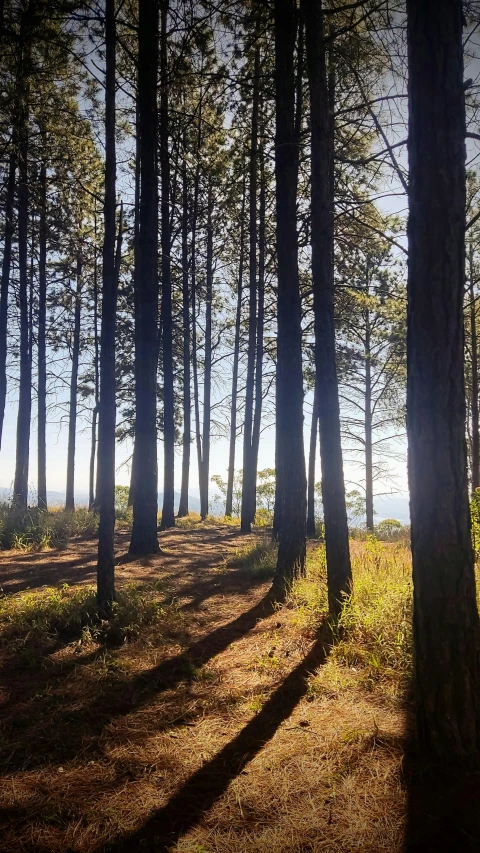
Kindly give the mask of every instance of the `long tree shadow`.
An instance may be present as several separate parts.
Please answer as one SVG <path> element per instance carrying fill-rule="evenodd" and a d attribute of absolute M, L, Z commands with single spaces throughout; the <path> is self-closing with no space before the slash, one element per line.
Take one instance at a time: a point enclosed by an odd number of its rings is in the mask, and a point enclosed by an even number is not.
<path fill-rule="evenodd" d="M 194 773 L 160 810 L 155 813 L 141 828 L 129 836 L 99 849 L 106 853 L 126 853 L 137 850 L 167 853 L 183 834 L 196 825 L 202 817 L 224 793 L 230 783 L 272 738 L 282 723 L 288 718 L 308 690 L 308 676 L 326 661 L 331 637 L 327 624 L 320 631 L 316 641 L 308 654 L 287 677 L 267 701 L 258 715 L 253 718 L 238 735 L 211 760 Z"/>
<path fill-rule="evenodd" d="M 270 591 L 254 606 L 229 623 L 216 629 L 192 644 L 183 652 L 163 661 L 157 666 L 123 681 L 110 684 L 93 698 L 90 693 L 86 693 L 84 701 L 73 708 L 58 707 L 53 714 L 50 706 L 45 707 L 45 715 L 37 705 L 33 720 L 25 708 L 20 719 L 15 720 L 15 750 L 8 745 L 8 738 L 4 742 L 4 750 L 9 752 L 9 768 L 35 769 L 47 763 L 64 763 L 74 758 L 80 749 L 87 750 L 86 731 L 90 741 L 90 751 L 99 752 L 98 738 L 107 724 L 145 706 L 153 696 L 172 688 L 188 678 L 192 666 L 202 666 L 234 642 L 244 636 L 255 627 L 258 621 L 272 614 L 276 606 Z"/>

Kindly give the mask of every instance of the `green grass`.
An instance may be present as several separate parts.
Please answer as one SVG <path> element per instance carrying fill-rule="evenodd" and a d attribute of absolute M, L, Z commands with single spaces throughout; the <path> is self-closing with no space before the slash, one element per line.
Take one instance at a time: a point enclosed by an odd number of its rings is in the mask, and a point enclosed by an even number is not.
<path fill-rule="evenodd" d="M 79 536 L 95 536 L 98 529 L 98 517 L 86 508 L 78 508 L 74 511 L 68 511 L 58 508 L 53 508 L 48 511 L 35 508 L 25 508 L 12 505 L 3 501 L 0 505 L 0 550 L 13 549 L 26 551 L 33 550 L 40 550 L 65 545 L 69 539 Z"/>
<path fill-rule="evenodd" d="M 360 682 L 368 690 L 379 689 L 388 694 L 402 695 L 410 679 L 412 655 L 411 617 L 412 605 L 411 558 L 409 549 L 403 543 L 385 544 L 370 537 L 365 542 L 351 541 L 352 565 L 354 589 L 350 597 L 346 600 L 339 625 L 339 636 L 325 665 L 314 680 L 318 687 L 328 689 L 354 673 L 356 683 Z M 327 618 L 326 568 L 324 546 L 309 550 L 307 561 L 307 576 L 295 583 L 288 602 L 291 609 L 290 619 L 297 627 L 313 629 Z"/>
<path fill-rule="evenodd" d="M 243 569 L 250 577 L 258 579 L 267 579 L 273 577 L 275 570 L 277 559 L 277 547 L 268 536 L 266 536 L 254 544 L 250 544 L 239 550 L 228 560 L 228 567 Z"/>
<path fill-rule="evenodd" d="M 159 585 L 129 583 L 118 591 L 111 618 L 107 622 L 98 618 L 95 587 L 91 586 L 48 588 L 0 596 L 0 646 L 27 666 L 30 660 L 34 666 L 37 659 L 59 643 L 69 643 L 76 641 L 80 643 L 97 642 L 116 645 L 139 637 L 143 626 L 159 625 L 171 616 L 170 609 L 163 606 Z"/>

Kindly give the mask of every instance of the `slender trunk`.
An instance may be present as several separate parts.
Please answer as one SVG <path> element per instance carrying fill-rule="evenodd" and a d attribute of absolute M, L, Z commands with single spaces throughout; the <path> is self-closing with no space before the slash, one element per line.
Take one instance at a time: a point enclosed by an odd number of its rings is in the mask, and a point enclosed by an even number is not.
<path fill-rule="evenodd" d="M 175 527 L 174 498 L 174 461 L 175 439 L 174 402 L 172 296 L 170 250 L 171 252 L 170 223 L 170 211 L 169 207 L 170 193 L 169 132 L 168 72 L 167 65 L 167 30 L 168 0 L 162 0 L 161 11 L 161 44 L 160 48 L 161 66 L 160 146 L 161 176 L 162 185 L 161 204 L 162 285 L 161 318 L 163 351 L 164 407 L 164 478 L 161 529 Z"/>
<path fill-rule="evenodd" d="M 260 50 L 258 42 L 258 24 L 257 27 L 257 41 L 255 49 L 250 146 L 249 181 L 249 308 L 247 362 L 244 424 L 242 497 L 241 510 L 241 532 L 250 533 L 255 511 L 255 499 L 256 473 L 254 469 L 252 439 L 255 366 L 257 311 L 257 202 L 258 138 L 259 86 L 260 62 Z"/>
<path fill-rule="evenodd" d="M 39 234 L 39 284 L 38 307 L 38 395 L 37 399 L 38 435 L 38 479 L 37 492 L 38 508 L 47 510 L 46 464 L 46 299 L 47 291 L 46 268 L 47 246 L 47 173 L 45 159 L 42 159 L 40 171 L 40 211 Z M 45 147 L 45 133 L 44 138 L 44 149 Z"/>
<path fill-rule="evenodd" d="M 365 386 L 364 404 L 365 414 L 365 456 L 366 512 L 366 527 L 369 532 L 374 533 L 373 479 L 372 429 L 372 393 L 371 370 L 370 333 L 370 324 L 369 311 L 367 307 L 365 314 Z"/>
<path fill-rule="evenodd" d="M 123 206 L 120 210 L 117 249 L 115 253 L 116 162 L 115 129 L 116 27 L 115 16 L 115 0 L 106 0 L 105 24 L 106 57 L 105 86 L 105 134 L 106 146 L 105 169 L 104 223 L 101 336 L 100 343 L 100 386 L 98 452 L 98 488 L 99 526 L 97 573 L 97 601 L 100 612 L 109 615 L 115 595 L 114 582 L 115 472 L 115 437 L 116 415 L 115 374 L 115 344 L 117 295 L 120 266 L 123 223 Z"/>
<path fill-rule="evenodd" d="M 192 218 L 192 243 L 191 247 L 192 269 L 191 279 L 192 299 L 192 363 L 194 394 L 194 405 L 195 431 L 198 467 L 199 484 L 201 492 L 203 462 L 202 441 L 200 426 L 200 413 L 198 367 L 197 338 L 197 315 L 196 308 L 197 304 L 196 287 L 196 246 L 198 210 L 200 179 L 200 154 L 202 134 L 202 93 L 200 97 L 197 143 L 197 163 L 194 184 L 194 192 Z"/>
<path fill-rule="evenodd" d="M 407 0 L 407 32 L 409 79 L 409 265 L 408 274 L 407 387 L 410 499 L 414 596 L 415 697 L 417 732 L 422 748 L 443 760 L 472 761 L 480 746 L 480 632 L 469 516 L 465 415 L 463 307 L 465 275 L 465 101 L 463 80 L 462 7 L 460 0 Z"/>
<path fill-rule="evenodd" d="M 188 500 L 191 440 L 191 395 L 190 344 L 190 304 L 188 258 L 188 190 L 186 161 L 184 161 L 182 171 L 182 311 L 183 333 L 183 439 L 181 491 L 178 512 L 179 519 L 188 516 L 189 510 Z M 184 149 L 187 141 L 184 137 Z"/>
<path fill-rule="evenodd" d="M 66 498 L 65 509 L 73 511 L 75 507 L 74 496 L 74 477 L 76 442 L 77 408 L 77 392 L 80 345 L 81 317 L 82 268 L 82 259 L 79 251 L 77 257 L 75 306 L 74 311 L 74 323 L 70 388 L 69 414 L 67 460 Z"/>
<path fill-rule="evenodd" d="M 276 114 L 275 159 L 276 189 L 276 235 L 278 270 L 277 314 L 278 318 L 277 353 L 277 439 L 281 462 L 281 478 L 282 524 L 278 534 L 279 546 L 274 588 L 281 594 L 288 589 L 295 578 L 304 573 L 306 546 L 306 480 L 303 433 L 302 317 L 298 270 L 298 250 L 296 209 L 298 166 L 298 140 L 295 134 L 295 86 L 294 59 L 297 24 L 296 0 L 275 0 L 275 90 Z"/>
<path fill-rule="evenodd" d="M 307 61 L 310 95 L 311 133 L 311 211 L 312 233 L 312 272 L 315 336 L 315 362 L 322 476 L 322 496 L 325 525 L 329 610 L 333 619 L 338 615 L 343 597 L 350 591 L 352 577 L 351 573 L 341 440 L 334 318 L 334 194 L 333 171 L 334 142 L 333 107 L 333 82 L 328 86 L 322 7 L 320 0 L 301 0 L 305 24 Z"/>
<path fill-rule="evenodd" d="M 225 511 L 227 517 L 232 517 L 233 492 L 235 469 L 235 458 L 237 423 L 237 402 L 240 342 L 242 298 L 243 288 L 244 253 L 245 225 L 245 204 L 246 200 L 245 183 L 245 174 L 243 171 L 242 201 L 240 219 L 240 239 L 236 313 L 232 381 L 230 430 L 229 459 Z"/>
<path fill-rule="evenodd" d="M 307 536 L 314 537 L 316 532 L 315 525 L 315 469 L 317 436 L 318 413 L 317 394 L 317 390 L 315 387 L 312 413 L 309 452 L 307 492 Z"/>
<path fill-rule="evenodd" d="M 158 43 L 158 9 L 155 0 L 139 0 L 139 57 L 138 80 L 139 118 L 141 153 L 139 264 L 138 292 L 135 323 L 135 386 L 136 406 L 135 429 L 135 483 L 142 483 L 142 488 L 134 489 L 133 524 L 130 552 L 136 555 L 145 555 L 158 552 L 157 523 L 158 501 L 157 428 L 158 302 L 158 254 L 157 243 L 158 223 L 157 168 L 156 159 L 158 130 L 157 99 Z"/>
<path fill-rule="evenodd" d="M 212 354 L 212 307 L 213 285 L 213 229 L 212 220 L 213 198 L 212 186 L 209 186 L 208 194 L 207 229 L 206 288 L 205 343 L 204 388 L 203 411 L 202 444 L 202 461 L 200 481 L 200 513 L 203 520 L 208 515 L 209 503 L 209 476 L 211 413 L 211 376 Z"/>
<path fill-rule="evenodd" d="M 480 448 L 479 425 L 479 393 L 478 370 L 478 352 L 476 322 L 476 303 L 474 287 L 473 248 L 472 242 L 470 243 L 469 250 L 469 287 L 470 309 L 471 355 L 471 369 L 472 371 L 471 382 L 471 455 L 472 491 L 480 487 Z"/>
<path fill-rule="evenodd" d="M 29 451 L 31 419 L 31 368 L 29 352 L 28 261 L 28 215 L 29 199 L 28 176 L 28 150 L 29 88 L 25 79 L 20 97 L 19 140 L 18 220 L 19 303 L 20 313 L 20 370 L 18 415 L 17 419 L 16 464 L 14 482 L 14 501 L 23 506 L 27 506 L 28 492 Z"/>
<path fill-rule="evenodd" d="M 100 388 L 99 369 L 99 346 L 98 323 L 98 274 L 97 251 L 97 228 L 96 209 L 94 215 L 94 248 L 93 271 L 93 315 L 94 337 L 94 396 L 95 404 L 92 413 L 91 436 L 91 449 L 89 471 L 89 507 L 92 511 L 98 507 L 96 496 L 95 479 L 95 469 L 97 434 L 97 427 L 99 404 L 99 392 Z"/>
<path fill-rule="evenodd" d="M 133 251 L 134 255 L 134 314 L 137 318 L 139 311 L 138 301 L 139 281 L 139 230 L 140 218 L 139 214 L 140 206 L 140 193 L 141 177 L 140 173 L 141 159 L 140 127 L 139 114 L 139 101 L 137 93 L 136 106 L 136 127 L 135 150 L 135 182 L 134 205 L 135 203 L 134 216 Z M 128 507 L 133 507 L 135 486 L 135 474 L 136 470 L 135 461 L 135 442 L 134 444 L 132 457 L 128 503 Z"/>
<path fill-rule="evenodd" d="M 256 478 L 257 472 L 263 397 L 263 362 L 264 340 L 265 288 L 265 231 L 266 197 L 265 166 L 263 144 L 260 149 L 260 186 L 259 209 L 259 237 L 258 290 L 257 321 L 256 337 L 255 390 L 254 415 L 252 437 L 253 466 Z M 254 494 L 254 516 L 256 509 L 256 488 Z"/>
<path fill-rule="evenodd" d="M 12 137 L 12 148 L 9 158 L 9 162 L 4 211 L 5 221 L 0 298 L 0 448 L 2 439 L 7 387 L 6 365 L 7 355 L 7 329 L 9 288 L 11 264 L 13 229 L 13 215 L 16 178 L 16 140 Z"/>

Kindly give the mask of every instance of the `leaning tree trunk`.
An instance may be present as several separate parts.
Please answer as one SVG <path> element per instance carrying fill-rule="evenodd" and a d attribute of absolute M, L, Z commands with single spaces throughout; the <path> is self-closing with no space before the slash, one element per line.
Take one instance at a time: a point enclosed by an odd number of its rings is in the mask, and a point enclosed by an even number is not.
<path fill-rule="evenodd" d="M 252 438 L 255 373 L 256 334 L 257 320 L 257 181 L 259 89 L 260 61 L 260 48 L 258 42 L 258 25 L 256 31 L 257 43 L 255 48 L 250 144 L 249 181 L 249 304 L 247 360 L 243 447 L 243 472 L 241 514 L 241 532 L 250 533 L 255 511 L 256 472 L 254 466 L 254 458 Z"/>
<path fill-rule="evenodd" d="M 155 0 L 139 0 L 139 51 L 138 86 L 140 142 L 141 146 L 140 191 L 139 274 L 136 305 L 135 328 L 135 390 L 136 406 L 135 429 L 135 482 L 142 486 L 134 489 L 133 524 L 130 552 L 136 555 L 145 555 L 158 552 L 157 523 L 158 500 L 157 431 L 158 296 L 157 242 L 158 224 L 157 179 L 156 161 L 158 128 L 157 105 L 158 34 L 158 8 Z"/>
<path fill-rule="evenodd" d="M 240 218 L 240 237 L 238 279 L 234 345 L 231 402 L 230 434 L 229 449 L 229 459 L 227 483 L 225 513 L 228 518 L 232 516 L 234 478 L 235 474 L 235 459 L 237 424 L 237 403 L 241 322 L 243 286 L 244 256 L 245 221 L 245 173 L 243 173 L 242 200 Z"/>
<path fill-rule="evenodd" d="M 480 446 L 479 423 L 479 398 L 478 363 L 478 351 L 476 321 L 476 304 L 474 284 L 473 253 L 473 247 L 470 242 L 469 253 L 469 285 L 471 352 L 471 473 L 471 480 L 472 492 L 480 486 Z"/>
<path fill-rule="evenodd" d="M 472 760 L 480 745 L 480 629 L 476 602 L 474 566 L 469 520 L 463 361 L 463 309 L 465 266 L 465 101 L 463 81 L 462 0 L 407 0 L 409 89 L 409 247 L 407 360 L 407 413 L 414 597 L 415 697 L 417 731 L 421 746 L 443 760 Z"/>
<path fill-rule="evenodd" d="M 175 527 L 174 498 L 174 461 L 175 439 L 174 403 L 173 350 L 173 331 L 172 308 L 170 215 L 170 194 L 169 129 L 168 71 L 167 64 L 167 28 L 168 0 L 162 0 L 161 13 L 161 45 L 160 49 L 161 63 L 160 137 L 160 155 L 162 188 L 161 199 L 162 287 L 161 318 L 163 354 L 164 406 L 164 478 L 161 529 Z"/>
<path fill-rule="evenodd" d="M 277 439 L 281 456 L 282 486 L 281 490 L 282 522 L 278 535 L 279 547 L 274 587 L 281 593 L 288 589 L 295 578 L 304 573 L 306 546 L 306 480 L 303 433 L 302 317 L 298 269 L 298 250 L 296 209 L 298 162 L 294 117 L 295 109 L 295 90 L 294 57 L 297 26 L 297 10 L 295 0 L 275 0 L 275 91 L 276 113 L 275 158 L 276 190 L 276 233 L 278 276 L 277 316 L 278 320 L 277 355 Z"/>
<path fill-rule="evenodd" d="M 0 295 L 0 448 L 2 439 L 7 387 L 6 364 L 7 359 L 8 309 L 9 290 L 14 220 L 13 216 L 16 178 L 16 142 L 13 134 L 12 143 L 12 149 L 10 154 L 4 206 L 4 214 L 5 224 L 3 244 L 3 252 Z"/>
<path fill-rule="evenodd" d="M 37 502 L 40 509 L 47 509 L 46 462 L 46 301 L 47 289 L 46 268 L 47 246 L 47 173 L 45 159 L 42 159 L 40 171 L 40 211 L 39 234 L 39 282 L 38 305 L 38 339 L 37 343 L 38 363 L 37 419 L 38 423 L 37 441 L 38 453 L 38 469 Z"/>
<path fill-rule="evenodd" d="M 78 379 L 80 344 L 81 318 L 82 265 L 82 259 L 79 252 L 77 256 L 76 285 L 74 316 L 74 322 L 70 387 L 69 415 L 68 432 L 67 463 L 66 498 L 65 509 L 73 511 L 75 506 L 74 501 L 74 482 L 77 415 L 77 401 Z"/>
<path fill-rule="evenodd" d="M 28 277 L 28 214 L 29 200 L 28 177 L 28 101 L 29 95 L 27 83 L 24 83 L 20 97 L 19 144 L 18 218 L 18 255 L 19 277 L 20 339 L 20 365 L 19 398 L 16 441 L 16 464 L 14 482 L 14 502 L 23 506 L 27 506 L 28 494 L 29 449 L 31 420 L 31 370 L 29 334 Z"/>
<path fill-rule="evenodd" d="M 351 587 L 351 573 L 340 426 L 340 418 L 336 358 L 334 312 L 334 212 L 333 156 L 334 152 L 333 123 L 329 95 L 324 36 L 322 5 L 320 0 L 302 0 L 305 24 L 307 63 L 310 93 L 311 133 L 311 189 L 312 267 L 315 337 L 315 362 L 322 479 L 322 497 L 324 513 L 329 605 L 330 614 L 335 618 L 338 613 L 344 596 Z"/>

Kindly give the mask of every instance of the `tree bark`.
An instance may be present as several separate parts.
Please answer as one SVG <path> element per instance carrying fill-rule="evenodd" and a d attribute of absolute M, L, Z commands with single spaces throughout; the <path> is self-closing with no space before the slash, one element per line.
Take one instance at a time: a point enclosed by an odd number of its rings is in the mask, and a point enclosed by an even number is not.
<path fill-rule="evenodd" d="M 255 481 L 257 476 L 263 396 L 263 371 L 265 304 L 265 232 L 266 198 L 265 160 L 262 142 L 259 150 L 260 162 L 259 225 L 258 237 L 259 241 L 258 252 L 258 293 L 256 343 L 255 380 L 255 394 L 252 439 L 253 467 L 255 474 Z M 256 512 L 256 487 L 253 494 L 253 519 Z"/>
<path fill-rule="evenodd" d="M 77 415 L 77 393 L 80 345 L 82 278 L 82 258 L 79 250 L 77 255 L 76 276 L 76 286 L 74 316 L 74 324 L 72 350 L 72 359 L 70 385 L 69 418 L 68 431 L 66 497 L 65 509 L 71 511 L 75 509 L 74 492 L 74 483 Z"/>
<path fill-rule="evenodd" d="M 97 574 L 97 601 L 100 612 L 109 614 L 115 597 L 114 578 L 115 478 L 115 438 L 116 416 L 115 373 L 115 341 L 117 294 L 120 265 L 123 222 L 123 207 L 120 208 L 117 251 L 115 245 L 116 170 L 115 124 L 116 42 L 115 0 L 106 0 L 105 25 L 106 56 L 105 91 L 105 135 L 106 147 L 105 170 L 104 223 L 102 301 L 101 336 L 100 343 L 100 387 L 98 453 L 98 488 L 99 528 Z"/>
<path fill-rule="evenodd" d="M 315 527 L 315 468 L 318 418 L 317 391 L 315 387 L 312 411 L 309 452 L 308 469 L 307 496 L 307 536 L 314 537 L 316 532 Z"/>
<path fill-rule="evenodd" d="M 252 435 L 255 374 L 255 363 L 257 320 L 257 201 L 258 135 L 260 55 L 260 48 L 258 42 L 258 32 L 259 28 L 257 23 L 256 32 L 257 41 L 255 46 L 251 126 L 249 174 L 249 305 L 247 361 L 243 447 L 243 470 L 241 516 L 241 532 L 250 534 L 255 512 L 256 471 L 254 466 L 253 440 Z"/>
<path fill-rule="evenodd" d="M 0 295 L 0 448 L 2 439 L 7 387 L 6 364 L 7 359 L 8 313 L 8 306 L 13 234 L 13 216 L 15 193 L 17 160 L 16 153 L 16 140 L 12 137 L 12 148 L 9 158 L 9 162 L 4 211 L 5 223 L 3 246 L 2 273 Z"/>
<path fill-rule="evenodd" d="M 141 164 L 140 124 L 139 111 L 138 86 L 138 77 L 137 79 L 136 115 L 135 152 L 135 181 L 134 204 L 135 204 L 134 217 L 133 247 L 134 259 L 134 316 L 137 317 L 139 310 L 138 302 L 139 262 L 140 206 Z M 134 443 L 131 466 L 130 483 L 128 501 L 128 506 L 133 508 L 134 498 L 136 469 L 135 462 L 135 441 Z"/>
<path fill-rule="evenodd" d="M 181 518 L 189 515 L 189 482 L 191 439 L 191 398 L 190 339 L 190 303 L 188 257 L 188 194 L 187 165 L 184 159 L 182 170 L 182 302 L 183 344 L 183 431 L 182 454 L 182 473 L 180 499 L 177 516 Z M 184 150 L 186 146 L 186 141 L 184 137 Z"/>
<path fill-rule="evenodd" d="M 28 280 L 28 216 L 29 200 L 28 177 L 28 158 L 29 136 L 28 128 L 29 114 L 29 87 L 27 77 L 27 68 L 29 64 L 29 48 L 28 43 L 25 49 L 27 55 L 24 59 L 20 83 L 21 87 L 19 98 L 19 169 L 18 192 L 18 254 L 19 276 L 20 338 L 20 371 L 16 445 L 16 464 L 14 482 L 14 502 L 22 506 L 27 506 L 28 492 L 29 451 L 31 419 L 31 372 L 29 331 Z"/>
<path fill-rule="evenodd" d="M 225 514 L 228 518 L 232 516 L 233 492 L 235 469 L 235 459 L 237 424 L 237 403 L 241 322 L 243 287 L 244 257 L 245 223 L 245 205 L 246 199 L 245 176 L 244 172 L 242 187 L 242 199 L 240 219 L 240 239 L 237 296 L 233 364 L 231 402 L 230 434 L 229 451 L 229 460 L 226 495 Z"/>
<path fill-rule="evenodd" d="M 372 439 L 372 392 L 371 369 L 370 332 L 370 317 L 368 308 L 365 309 L 365 341 L 364 345 L 365 373 L 365 390 L 364 399 L 365 421 L 365 486 L 366 527 L 368 532 L 373 533 L 374 529 L 373 481 L 373 462 Z M 367 296 L 368 294 L 368 283 L 367 285 Z"/>
<path fill-rule="evenodd" d="M 135 481 L 142 484 L 142 488 L 134 488 L 133 523 L 130 552 L 139 556 L 158 552 L 157 523 L 158 500 L 157 439 L 156 411 L 157 407 L 158 305 L 157 235 L 158 231 L 157 176 L 156 160 L 158 127 L 157 114 L 158 24 L 158 8 L 155 0 L 139 0 L 139 58 L 138 81 L 139 118 L 141 153 L 139 260 L 139 274 L 135 324 L 135 385 L 136 407 L 135 430 Z"/>
<path fill-rule="evenodd" d="M 311 131 L 311 179 L 312 275 L 315 331 L 315 362 L 322 476 L 322 496 L 324 512 L 328 586 L 329 610 L 332 617 L 337 617 L 344 596 L 351 588 L 351 573 L 340 426 L 340 420 L 336 358 L 334 314 L 334 253 L 333 118 L 330 104 L 323 25 L 322 4 L 313 0 L 302 0 L 305 27 L 307 62 L 310 93 Z"/>
<path fill-rule="evenodd" d="M 211 411 L 211 377 L 212 355 L 212 308 L 213 286 L 213 226 L 212 222 L 213 200 L 213 192 L 211 184 L 208 189 L 207 214 L 206 296 L 205 337 L 204 388 L 203 409 L 202 442 L 202 457 L 199 472 L 200 504 L 200 512 L 202 519 L 207 518 L 209 507 L 209 490 Z"/>
<path fill-rule="evenodd" d="M 161 68 L 160 137 L 160 152 L 162 191 L 161 198 L 162 285 L 161 318 L 163 353 L 164 409 L 164 478 L 161 529 L 167 529 L 175 526 L 174 500 L 174 461 L 175 439 L 174 400 L 172 294 L 170 253 L 171 249 L 170 224 L 170 186 L 169 141 L 169 106 L 167 52 L 167 30 L 168 0 L 162 0 L 161 11 L 161 41 L 160 46 Z"/>
<path fill-rule="evenodd" d="M 476 302 L 474 284 L 473 253 L 473 246 L 470 242 L 469 251 L 469 285 L 471 352 L 471 369 L 472 373 L 471 380 L 471 481 L 472 491 L 480 487 L 480 446 L 479 423 L 479 393 L 478 370 L 478 350 L 476 320 Z"/>
<path fill-rule="evenodd" d="M 471 761 L 478 752 L 480 728 L 480 634 L 469 518 L 463 362 L 463 310 L 465 267 L 465 102 L 463 81 L 462 10 L 461 0 L 407 0 L 407 30 L 409 81 L 409 267 L 408 272 L 407 395 L 410 497 L 414 594 L 415 697 L 417 732 L 422 748 L 443 760 Z"/>
<path fill-rule="evenodd" d="M 97 251 L 97 225 L 96 210 L 95 208 L 94 219 L 94 248 L 93 271 L 93 315 L 94 337 L 94 396 L 95 404 L 92 413 L 91 436 L 91 448 L 89 470 L 89 510 L 98 509 L 95 484 L 95 469 L 97 434 L 97 427 L 99 404 L 100 379 L 99 374 L 99 346 L 98 323 L 98 274 Z"/>
<path fill-rule="evenodd" d="M 277 314 L 278 318 L 277 357 L 277 439 L 281 460 L 282 481 L 281 485 L 282 523 L 278 534 L 279 548 L 274 587 L 281 593 L 288 589 L 295 578 L 304 573 L 306 546 L 306 479 L 303 437 L 303 387 L 301 306 L 298 270 L 298 251 L 296 209 L 298 166 L 298 142 L 295 132 L 295 90 L 294 57 L 297 26 L 296 0 L 275 0 L 275 93 L 276 115 L 275 156 L 276 191 L 276 233 L 278 272 Z"/>
<path fill-rule="evenodd" d="M 38 385 L 37 408 L 38 432 L 37 436 L 38 462 L 37 502 L 40 509 L 47 509 L 46 462 L 46 305 L 47 287 L 46 270 L 47 248 L 47 175 L 45 156 L 41 163 L 40 174 L 40 211 L 39 234 L 39 283 L 38 306 Z M 44 145 L 45 149 L 45 133 L 43 133 Z"/>

